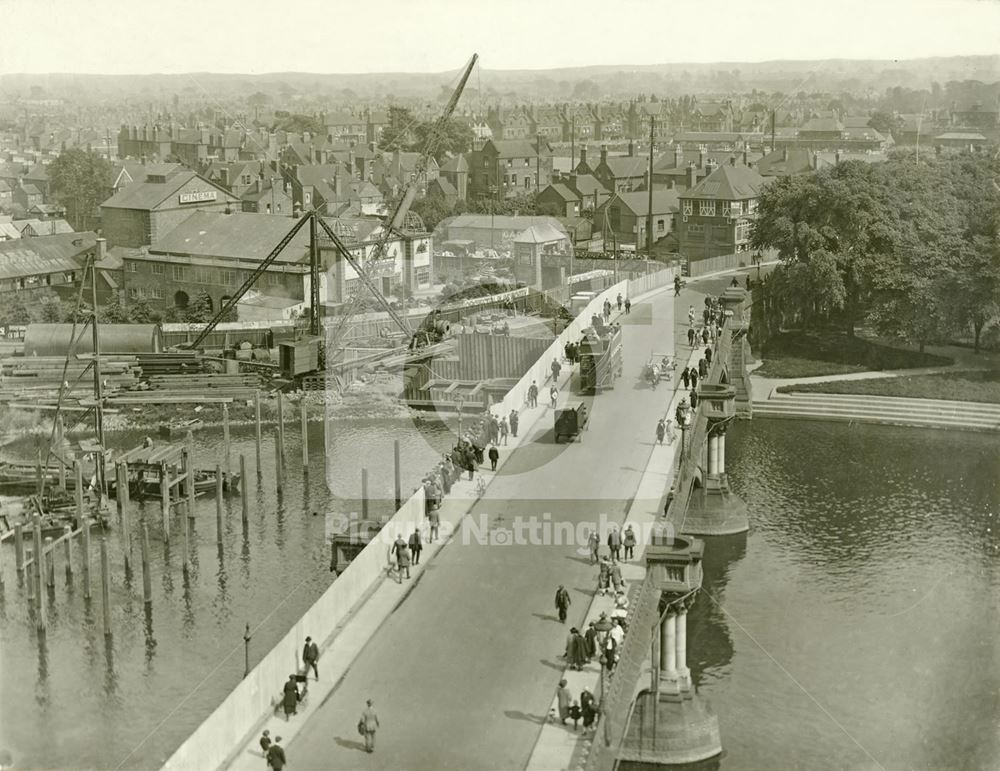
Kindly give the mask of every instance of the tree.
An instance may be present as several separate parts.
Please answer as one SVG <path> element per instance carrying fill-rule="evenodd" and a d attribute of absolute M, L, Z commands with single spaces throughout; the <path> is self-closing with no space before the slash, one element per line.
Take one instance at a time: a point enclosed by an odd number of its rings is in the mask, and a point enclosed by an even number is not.
<path fill-rule="evenodd" d="M 467 125 L 453 118 L 440 124 L 436 121 L 420 122 L 414 127 L 413 132 L 415 137 L 414 148 L 422 152 L 428 152 L 440 161 L 445 153 L 456 155 L 466 153 L 471 149 L 474 136 L 472 129 Z"/>
<path fill-rule="evenodd" d="M 48 172 L 53 198 L 66 209 L 68 222 L 78 231 L 91 229 L 99 206 L 108 196 L 113 182 L 111 164 L 96 153 L 78 148 L 72 148 L 60 154 L 49 167 Z"/>
<path fill-rule="evenodd" d="M 121 299 L 120 294 L 116 293 L 101 309 L 99 317 L 101 323 L 120 324 L 132 323 L 133 319 L 130 308 L 125 306 Z"/>
<path fill-rule="evenodd" d="M 885 136 L 894 136 L 902 125 L 902 121 L 886 111 L 876 111 L 871 117 L 867 125 Z"/>
<path fill-rule="evenodd" d="M 183 312 L 184 320 L 189 323 L 206 323 L 211 320 L 214 315 L 214 304 L 209 294 L 202 290 L 197 293 L 194 298 L 190 300 L 187 307 Z"/>
<path fill-rule="evenodd" d="M 389 106 L 388 125 L 383 128 L 380 141 L 381 146 L 386 149 L 403 149 L 409 146 L 410 140 L 410 132 L 416 123 L 409 109 L 397 106 Z"/>
<path fill-rule="evenodd" d="M 284 117 L 280 117 L 275 127 L 278 130 L 299 134 L 307 132 L 315 136 L 326 137 L 326 129 L 319 117 L 296 113 L 292 113 Z"/>

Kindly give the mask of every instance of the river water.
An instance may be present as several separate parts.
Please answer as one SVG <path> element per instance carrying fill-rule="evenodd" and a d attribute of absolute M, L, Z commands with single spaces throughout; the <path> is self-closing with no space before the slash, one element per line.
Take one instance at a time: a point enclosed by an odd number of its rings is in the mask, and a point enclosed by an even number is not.
<path fill-rule="evenodd" d="M 745 536 L 707 539 L 704 587 L 691 618 L 689 661 L 696 684 L 718 713 L 725 755 L 716 764 L 726 771 L 793 769 L 995 769 L 1000 767 L 1000 632 L 997 519 L 1000 508 L 1000 455 L 996 435 L 831 423 L 758 419 L 736 424 L 727 436 L 727 462 L 733 488 L 749 505 L 752 530 Z"/>
<path fill-rule="evenodd" d="M 222 551 L 217 550 L 214 497 L 198 498 L 190 574 L 183 576 L 180 520 L 174 515 L 169 548 L 164 541 L 158 500 L 133 504 L 133 539 L 142 513 L 149 523 L 153 597 L 151 614 L 144 613 L 138 540 L 133 549 L 134 576 L 125 577 L 119 527 L 108 531 L 113 635 L 108 645 L 103 634 L 97 537 L 92 545 L 92 604 L 84 603 L 78 572 L 72 589 L 66 585 L 60 551 L 55 591 L 49 594 L 47 634 L 41 642 L 25 610 L 24 591 L 14 579 L 12 547 L 4 546 L 5 589 L 0 598 L 0 749 L 10 752 L 19 768 L 102 769 L 158 767 L 240 680 L 244 666 L 244 624 L 251 624 L 250 665 L 254 665 L 333 581 L 324 536 L 324 512 L 360 512 L 361 468 L 369 469 L 370 516 L 389 515 L 393 510 L 393 439 L 400 439 L 403 496 L 407 498 L 442 450 L 454 443 L 453 435 L 442 423 L 346 420 L 331 422 L 328 446 L 329 468 L 324 468 L 322 422 L 309 423 L 311 458 L 309 477 L 303 476 L 298 422 L 286 428 L 287 487 L 280 503 L 275 490 L 273 427 L 268 432 L 263 445 L 261 481 L 257 481 L 253 427 L 233 428 L 232 455 L 235 470 L 241 453 L 246 456 L 250 496 L 249 528 L 244 538 L 239 495 L 227 500 Z M 197 467 L 211 467 L 224 461 L 221 427 L 195 433 Z M 142 443 L 142 433 L 117 433 L 108 437 L 110 447 L 127 448 Z M 32 439 L 6 450 L 33 458 Z"/>

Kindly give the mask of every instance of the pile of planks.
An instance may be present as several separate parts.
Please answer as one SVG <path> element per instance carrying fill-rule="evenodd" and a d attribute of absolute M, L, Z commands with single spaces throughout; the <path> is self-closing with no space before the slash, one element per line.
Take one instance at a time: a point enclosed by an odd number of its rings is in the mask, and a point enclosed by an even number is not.
<path fill-rule="evenodd" d="M 60 388 L 64 381 L 69 384 L 64 395 L 74 399 L 93 395 L 94 387 L 92 372 L 88 370 L 91 356 L 70 360 L 67 366 L 65 357 L 13 357 L 0 359 L 0 401 L 35 400 L 42 402 L 57 398 Z M 107 394 L 136 388 L 139 382 L 140 370 L 135 356 L 126 355 L 101 356 L 101 376 Z"/>
<path fill-rule="evenodd" d="M 199 355 L 193 352 L 165 352 L 161 353 L 149 353 L 137 354 L 136 358 L 144 376 L 192 374 L 205 372 L 204 363 Z"/>
<path fill-rule="evenodd" d="M 157 375 L 148 377 L 148 393 L 152 396 L 170 398 L 183 396 L 188 397 L 195 395 L 230 398 L 237 400 L 253 400 L 255 392 L 262 386 L 258 373 L 220 374 L 202 373 L 183 375 Z"/>

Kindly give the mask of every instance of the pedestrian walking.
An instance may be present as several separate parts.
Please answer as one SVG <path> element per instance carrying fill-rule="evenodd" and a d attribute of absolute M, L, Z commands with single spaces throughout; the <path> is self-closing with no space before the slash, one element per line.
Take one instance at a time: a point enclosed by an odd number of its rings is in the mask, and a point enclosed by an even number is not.
<path fill-rule="evenodd" d="M 260 738 L 259 743 L 265 760 L 267 761 L 268 751 L 272 743 L 269 730 L 264 729 Z M 268 765 L 270 768 L 270 764 L 268 760 Z"/>
<path fill-rule="evenodd" d="M 510 430 L 508 420 L 505 415 L 501 420 L 499 425 L 500 433 L 500 439 L 505 447 L 508 442 L 508 435 Z"/>
<path fill-rule="evenodd" d="M 616 593 L 624 590 L 624 582 L 621 573 L 620 566 L 618 562 L 611 563 L 610 574 L 611 584 Z"/>
<path fill-rule="evenodd" d="M 498 448 L 493 444 L 489 449 L 488 455 L 491 465 L 491 470 L 496 472 L 497 465 L 499 458 L 499 453 Z"/>
<path fill-rule="evenodd" d="M 597 642 L 598 632 L 594 620 L 588 623 L 588 628 L 584 635 L 584 639 L 586 646 L 587 657 L 588 661 L 593 659 L 597 654 Z"/>
<path fill-rule="evenodd" d="M 283 748 L 280 744 L 282 737 L 277 736 L 272 744 L 268 748 L 266 756 L 268 766 L 275 771 L 281 771 L 287 763 L 287 759 Z"/>
<path fill-rule="evenodd" d="M 422 542 L 422 536 L 419 527 L 415 527 L 413 533 L 409 536 L 408 543 L 408 547 L 412 557 L 412 563 L 414 566 L 419 565 L 421 552 L 423 547 Z"/>
<path fill-rule="evenodd" d="M 552 379 L 553 383 L 557 385 L 559 376 L 561 372 L 561 365 L 558 359 L 554 358 L 551 363 Z"/>
<path fill-rule="evenodd" d="M 693 305 L 690 305 L 688 311 L 687 316 L 688 314 L 688 319 L 689 327 L 694 327 L 696 315 L 695 309 Z"/>
<path fill-rule="evenodd" d="M 650 367 L 651 383 L 652 389 L 655 390 L 660 378 L 660 370 L 658 365 L 655 363 Z"/>
<path fill-rule="evenodd" d="M 439 512 L 436 510 L 431 512 L 428 518 L 429 526 L 430 530 L 429 535 L 429 543 L 433 543 L 438 537 L 439 531 L 440 517 Z"/>
<path fill-rule="evenodd" d="M 559 585 L 555 597 L 555 604 L 560 622 L 565 623 L 569 606 L 571 603 L 570 595 L 563 585 Z"/>
<path fill-rule="evenodd" d="M 613 525 L 608 535 L 607 541 L 611 554 L 612 563 L 616 563 L 620 560 L 621 536 L 616 526 Z"/>
<path fill-rule="evenodd" d="M 631 524 L 628 524 L 623 537 L 623 544 L 625 560 L 629 560 L 634 558 L 634 550 L 637 542 L 635 533 Z"/>
<path fill-rule="evenodd" d="M 697 390 L 693 389 L 690 392 L 690 401 L 692 409 L 696 409 L 699 401 Z"/>
<path fill-rule="evenodd" d="M 708 363 L 703 356 L 698 363 L 698 370 L 700 379 L 704 379 L 708 376 L 709 370 Z"/>
<path fill-rule="evenodd" d="M 704 327 L 701 331 L 702 344 L 707 345 L 709 342 L 709 336 L 710 338 L 708 327 Z"/>
<path fill-rule="evenodd" d="M 533 381 L 529 387 L 528 392 L 528 404 L 529 408 L 537 407 L 538 388 L 536 382 L 537 381 Z"/>
<path fill-rule="evenodd" d="M 696 388 L 698 383 L 699 375 L 697 370 L 693 366 L 690 370 L 690 378 L 691 388 Z"/>
<path fill-rule="evenodd" d="M 511 436 L 515 438 L 518 436 L 519 417 L 518 413 L 516 409 L 512 409 L 509 420 L 510 424 Z"/>
<path fill-rule="evenodd" d="M 708 326 L 710 324 L 712 316 L 712 311 L 710 307 L 706 306 L 703 311 L 703 321 L 705 326 Z M 708 297 L 706 299 L 706 303 L 710 302 Z"/>
<path fill-rule="evenodd" d="M 661 417 L 658 422 L 656 428 L 656 438 L 658 443 L 662 445 L 666 432 L 666 428 L 664 418 Z"/>
<path fill-rule="evenodd" d="M 621 312 L 623 304 L 623 299 L 621 293 L 618 293 L 616 299 L 617 309 L 620 313 Z"/>
<path fill-rule="evenodd" d="M 554 384 L 550 389 L 550 398 L 551 408 L 554 409 L 556 408 L 558 400 L 558 389 Z"/>
<path fill-rule="evenodd" d="M 681 373 L 680 378 L 682 382 L 685 389 L 689 388 L 690 375 L 689 371 L 686 366 Z"/>
<path fill-rule="evenodd" d="M 626 315 L 630 314 L 631 304 L 631 303 L 630 299 L 626 298 L 624 302 L 625 310 Z"/>
<path fill-rule="evenodd" d="M 490 414 L 489 419 L 488 426 L 489 440 L 491 443 L 495 443 L 499 437 L 500 430 L 499 427 L 499 423 L 494 415 Z"/>
<path fill-rule="evenodd" d="M 572 701 L 570 693 L 567 688 L 567 681 L 563 679 L 559 681 L 557 692 L 558 715 L 561 723 L 564 725 L 566 720 L 569 716 L 569 709 Z"/>
<path fill-rule="evenodd" d="M 711 365 L 712 359 L 712 349 L 709 345 L 705 349 L 705 358 L 708 364 Z"/>
<path fill-rule="evenodd" d="M 611 565 L 608 557 L 601 557 L 599 566 L 598 587 L 599 594 L 603 596 L 606 595 L 610 584 L 610 569 Z"/>
<path fill-rule="evenodd" d="M 571 705 L 569 711 L 569 715 L 573 722 L 574 731 L 579 731 L 579 722 L 582 717 L 582 711 L 576 700 L 574 700 Z"/>
<path fill-rule="evenodd" d="M 287 722 L 292 714 L 296 714 L 297 710 L 297 706 L 300 699 L 300 696 L 297 685 L 296 676 L 294 673 L 289 675 L 289 678 L 283 686 L 283 691 L 282 704 Z"/>
<path fill-rule="evenodd" d="M 597 707 L 594 696 L 588 689 L 584 689 L 581 694 L 580 700 L 580 704 L 584 733 L 589 732 L 594 724 L 597 712 Z"/>
<path fill-rule="evenodd" d="M 374 708 L 374 703 L 372 699 L 366 700 L 366 707 L 361 714 L 358 724 L 358 729 L 365 739 L 365 748 L 366 752 L 370 753 L 374 752 L 376 731 L 380 726 L 379 720 Z"/>
<path fill-rule="evenodd" d="M 673 283 L 674 284 L 675 296 L 679 296 L 681 291 L 682 283 L 679 275 L 675 275 Z"/>
<path fill-rule="evenodd" d="M 688 346 L 693 348 L 695 344 L 695 331 L 693 327 L 689 327 L 687 331 Z"/>
<path fill-rule="evenodd" d="M 595 529 L 589 533 L 588 540 L 588 546 L 590 557 L 590 564 L 592 565 L 599 560 L 599 551 L 600 539 Z"/>
<path fill-rule="evenodd" d="M 410 579 L 410 555 L 408 546 L 400 532 L 392 548 L 392 553 L 395 554 L 400 580 L 404 577 Z"/>
<path fill-rule="evenodd" d="M 305 640 L 302 656 L 305 671 L 307 675 L 310 668 L 313 670 L 315 678 L 318 682 L 318 660 L 320 655 L 318 647 L 311 637 L 307 636 Z"/>
<path fill-rule="evenodd" d="M 586 663 L 587 659 L 586 654 L 586 643 L 583 637 L 577 628 L 573 627 L 570 632 L 567 643 L 566 658 L 570 668 L 575 670 L 580 671 Z"/>

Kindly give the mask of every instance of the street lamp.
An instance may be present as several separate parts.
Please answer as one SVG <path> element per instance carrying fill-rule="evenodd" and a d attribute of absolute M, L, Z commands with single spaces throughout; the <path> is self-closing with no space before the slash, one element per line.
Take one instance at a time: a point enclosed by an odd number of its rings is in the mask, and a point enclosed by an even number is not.
<path fill-rule="evenodd" d="M 752 257 L 752 262 L 756 265 L 757 273 L 757 281 L 759 284 L 760 278 L 760 268 L 763 258 L 761 252 L 757 251 Z"/>
<path fill-rule="evenodd" d="M 250 624 L 246 623 L 244 635 L 243 634 L 245 653 L 245 665 L 244 678 L 248 675 L 250 670 L 249 661 L 249 647 L 251 639 Z"/>

